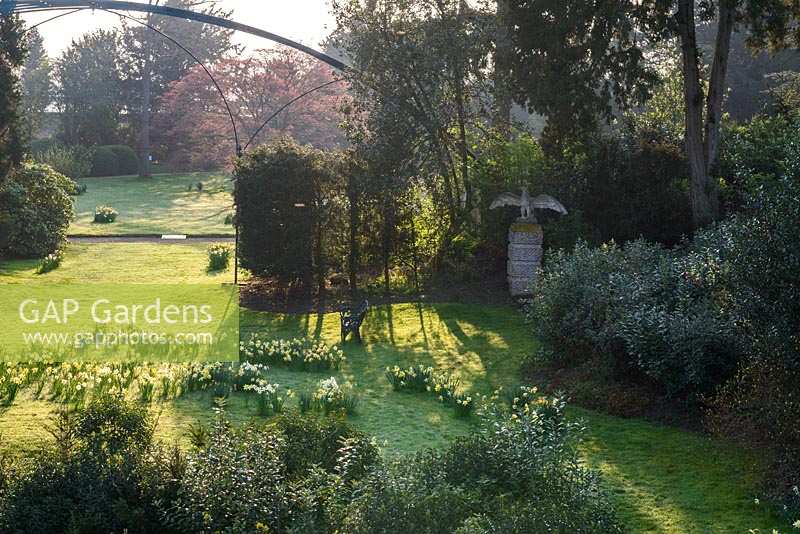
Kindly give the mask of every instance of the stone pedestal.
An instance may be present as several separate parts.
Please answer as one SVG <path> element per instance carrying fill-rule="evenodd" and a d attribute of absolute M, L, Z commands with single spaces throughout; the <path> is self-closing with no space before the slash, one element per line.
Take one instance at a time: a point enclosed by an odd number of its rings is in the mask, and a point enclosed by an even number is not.
<path fill-rule="evenodd" d="M 541 225 L 529 222 L 519 221 L 511 225 L 509 232 L 507 278 L 511 295 L 515 297 L 530 295 L 532 287 L 536 280 L 538 270 L 541 265 L 543 234 Z"/>

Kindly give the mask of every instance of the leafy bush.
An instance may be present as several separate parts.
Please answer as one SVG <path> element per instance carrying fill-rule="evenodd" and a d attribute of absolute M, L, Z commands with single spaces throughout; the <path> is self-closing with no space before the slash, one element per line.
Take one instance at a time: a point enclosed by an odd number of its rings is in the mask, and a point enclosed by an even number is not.
<path fill-rule="evenodd" d="M 109 146 L 94 147 L 92 159 L 91 176 L 98 177 L 118 176 L 120 172 L 119 162 L 115 153 Z"/>
<path fill-rule="evenodd" d="M 153 443 L 154 423 L 148 409 L 108 394 L 79 412 L 62 412 L 49 429 L 55 440 L 30 458 L 4 467 L 0 514 L 0 528 L 5 532 L 310 532 L 466 532 L 498 531 L 619 532 L 614 514 L 598 484 L 597 475 L 583 467 L 576 454 L 579 425 L 565 420 L 563 400 L 530 396 L 506 409 L 487 409 L 482 429 L 441 451 L 432 450 L 384 464 L 374 441 L 338 418 L 278 416 L 269 425 L 234 427 L 220 409 L 210 430 L 192 427 L 194 449 L 185 455 L 176 449 L 165 450 Z"/>
<path fill-rule="evenodd" d="M 318 152 L 308 147 L 302 147 L 288 139 L 280 139 L 266 146 L 257 148 L 238 160 L 234 172 L 236 213 L 240 234 L 240 253 L 242 266 L 258 275 L 277 276 L 288 282 L 309 280 L 313 272 L 313 252 L 315 219 L 317 215 L 315 195 L 319 190 L 319 184 L 324 174 L 319 165 L 320 156 Z"/>
<path fill-rule="evenodd" d="M 285 467 L 280 460 L 282 451 L 286 446 L 285 440 L 277 434 L 258 430 L 250 426 L 238 431 L 234 430 L 219 417 L 212 430 L 208 446 L 189 456 L 186 471 L 182 479 L 174 504 L 167 510 L 166 521 L 173 531 L 184 532 L 253 532 L 257 524 L 269 525 L 270 530 L 281 531 L 289 508 L 289 496 L 286 491 L 286 474 Z"/>
<path fill-rule="evenodd" d="M 255 363 L 270 364 L 293 367 L 298 370 L 306 370 L 321 371 L 339 368 L 346 358 L 343 351 L 337 346 L 328 347 L 323 341 L 317 341 L 307 338 L 296 338 L 289 340 L 281 340 L 264 339 L 258 334 L 254 334 L 244 343 L 240 344 L 240 353 L 243 360 Z"/>
<path fill-rule="evenodd" d="M 654 142 L 649 139 L 635 139 L 619 142 L 613 139 L 598 141 L 583 172 L 587 187 L 579 206 L 584 218 L 598 229 L 602 241 L 614 240 L 621 243 L 641 238 L 669 245 L 678 244 L 684 236 L 691 234 L 688 188 L 688 165 L 681 146 L 665 142 Z"/>
<path fill-rule="evenodd" d="M 156 502 L 169 497 L 174 486 L 162 452 L 152 441 L 153 423 L 147 410 L 113 396 L 91 403 L 85 410 L 75 413 L 61 412 L 49 429 L 56 441 L 32 460 L 16 466 L 14 481 L 5 493 L 0 512 L 0 523 L 4 532 L 151 532 L 160 530 Z M 173 476 L 180 476 L 178 468 L 173 471 Z"/>
<path fill-rule="evenodd" d="M 214 244 L 208 250 L 208 256 L 209 260 L 208 269 L 210 271 L 221 271 L 227 269 L 229 264 L 232 251 L 229 246 L 220 244 Z"/>
<path fill-rule="evenodd" d="M 727 182 L 723 191 L 726 200 L 732 209 L 740 209 L 762 184 L 773 182 L 782 177 L 795 179 L 800 178 L 800 148 L 796 140 L 800 134 L 800 116 L 777 115 L 773 116 L 759 115 L 745 123 L 727 124 L 723 131 L 723 138 L 720 152 L 721 172 Z"/>
<path fill-rule="evenodd" d="M 0 255 L 24 257 L 43 257 L 58 250 L 65 241 L 68 226 L 74 215 L 72 200 L 69 195 L 75 188 L 74 182 L 45 165 L 30 163 L 26 163 L 12 172 L 0 189 L 0 219 L 3 223 L 4 234 L 0 241 Z"/>
<path fill-rule="evenodd" d="M 761 360 L 743 364 L 737 375 L 722 387 L 709 399 L 710 409 L 706 421 L 708 428 L 717 434 L 736 439 L 746 446 L 755 448 L 775 461 L 770 467 L 770 476 L 773 485 L 770 489 L 771 497 L 781 500 L 785 497 L 791 497 L 793 487 L 800 483 L 800 429 L 797 424 L 800 419 L 800 399 L 796 394 L 800 371 L 785 367 L 781 362 L 769 362 Z M 793 511 L 800 520 L 800 505 Z"/>
<path fill-rule="evenodd" d="M 37 274 L 44 274 L 57 269 L 60 265 L 63 259 L 63 250 L 57 250 L 57 251 L 48 255 L 41 260 L 36 270 Z"/>
<path fill-rule="evenodd" d="M 138 158 L 135 151 L 131 148 L 125 145 L 111 145 L 107 147 L 115 154 L 117 162 L 118 173 L 122 175 L 132 175 L 138 173 Z"/>
<path fill-rule="evenodd" d="M 94 147 L 91 170 L 91 175 L 97 177 L 105 177 L 136 174 L 138 171 L 138 158 L 134 150 L 127 146 L 123 145 L 104 145 Z"/>
<path fill-rule="evenodd" d="M 37 162 L 48 165 L 56 171 L 74 180 L 77 180 L 86 176 L 91 172 L 92 166 L 92 152 L 82 147 L 68 147 L 60 145 L 54 145 L 41 152 L 34 152 L 34 158 Z"/>
<path fill-rule="evenodd" d="M 580 426 L 565 420 L 562 399 L 548 399 L 541 401 L 521 404 L 516 412 L 490 419 L 480 432 L 459 440 L 443 451 L 427 451 L 411 459 L 404 459 L 373 471 L 360 482 L 346 511 L 342 531 L 358 533 L 367 532 L 621 532 L 612 509 L 601 489 L 596 474 L 584 468 L 578 458 L 576 443 Z"/>
<path fill-rule="evenodd" d="M 571 361 L 584 360 L 596 355 L 610 351 L 615 334 L 611 327 L 614 310 L 614 298 L 610 292 L 611 276 L 627 265 L 623 250 L 612 243 L 593 249 L 584 242 L 579 242 L 571 253 L 559 250 L 549 253 L 545 259 L 545 268 L 538 278 L 533 297 L 526 308 L 527 317 L 535 329 L 537 335 L 548 349 L 547 355 L 553 359 Z"/>
<path fill-rule="evenodd" d="M 719 260 L 707 251 L 669 250 L 637 240 L 620 249 L 613 243 L 594 249 L 580 243 L 571 254 L 559 252 L 548 256 L 546 269 L 539 280 L 527 309 L 529 319 L 548 349 L 543 353 L 552 359 L 571 362 L 606 361 L 616 379 L 651 380 L 668 393 L 686 395 L 707 392 L 733 374 L 741 356 L 740 336 L 731 309 L 718 305 L 725 291 L 719 284 Z"/>
<path fill-rule="evenodd" d="M 747 204 L 748 210 L 698 237 L 698 246 L 718 250 L 724 264 L 721 270 L 721 283 L 725 285 L 738 322 L 743 325 L 742 331 L 751 345 L 749 353 L 759 358 L 777 359 L 794 368 L 800 367 L 800 300 L 797 296 L 800 285 L 800 229 L 796 223 L 800 214 L 800 183 L 792 179 L 785 178 L 761 185 Z"/>
<path fill-rule="evenodd" d="M 114 208 L 106 206 L 98 206 L 95 211 L 94 218 L 94 223 L 105 224 L 109 224 L 115 222 L 118 216 L 118 212 Z"/>

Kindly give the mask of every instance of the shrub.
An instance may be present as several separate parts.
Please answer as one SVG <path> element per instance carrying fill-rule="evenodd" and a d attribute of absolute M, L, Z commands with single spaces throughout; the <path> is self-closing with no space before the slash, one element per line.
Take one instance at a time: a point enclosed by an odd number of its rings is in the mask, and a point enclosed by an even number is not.
<path fill-rule="evenodd" d="M 111 145 L 107 147 L 116 155 L 118 173 L 122 175 L 132 175 L 138 173 L 138 157 L 133 149 L 125 145 Z"/>
<path fill-rule="evenodd" d="M 612 243 L 594 250 L 580 243 L 571 254 L 559 252 L 548 256 L 546 269 L 540 278 L 527 308 L 528 316 L 538 335 L 547 345 L 543 355 L 555 361 L 578 363 L 605 360 L 615 378 L 642 382 L 650 380 L 670 394 L 682 395 L 708 392 L 734 372 L 743 351 L 732 310 L 720 305 L 726 293 L 720 282 L 720 258 L 711 251 L 684 249 L 669 251 L 642 241 L 635 241 L 621 249 Z"/>
<path fill-rule="evenodd" d="M 614 139 L 603 139 L 591 148 L 592 152 L 583 171 L 586 186 L 580 206 L 584 218 L 592 223 L 599 231 L 602 241 L 614 240 L 621 243 L 641 238 L 669 245 L 677 244 L 692 231 L 688 191 L 688 164 L 680 145 L 643 138 L 621 141 Z"/>
<path fill-rule="evenodd" d="M 642 263 L 642 268 L 612 277 L 611 292 L 617 299 L 618 310 L 612 327 L 621 341 L 627 358 L 636 365 L 641 372 L 663 386 L 667 393 L 682 395 L 708 392 L 733 374 L 742 354 L 740 336 L 730 309 L 719 304 L 724 290 L 718 285 L 720 265 L 717 256 L 690 251 L 661 252 L 660 258 L 653 258 L 652 263 Z M 626 251 L 626 256 L 630 258 L 631 248 L 646 247 L 645 243 L 637 242 Z"/>
<path fill-rule="evenodd" d="M 747 211 L 702 234 L 698 239 L 698 245 L 709 250 L 717 250 L 724 264 L 720 277 L 739 323 L 744 326 L 742 331 L 751 345 L 750 353 L 758 357 L 778 359 L 795 368 L 800 367 L 800 299 L 796 297 L 800 282 L 800 230 L 797 224 L 800 213 L 800 185 L 797 181 L 785 178 L 761 185 L 747 204 Z"/>
<path fill-rule="evenodd" d="M 792 521 L 800 519 L 800 494 L 796 491 L 800 480 L 800 429 L 797 424 L 800 419 L 800 398 L 796 395 L 800 372 L 796 369 L 787 368 L 782 362 L 758 360 L 743 364 L 737 375 L 718 390 L 709 400 L 710 409 L 706 419 L 707 427 L 714 433 L 737 440 L 745 446 L 753 448 L 770 461 L 767 492 L 768 497 L 786 506 L 785 511 Z"/>
<path fill-rule="evenodd" d="M 37 162 L 48 165 L 56 171 L 74 180 L 77 180 L 86 176 L 91 172 L 92 166 L 92 155 L 91 151 L 82 147 L 67 147 L 60 145 L 54 145 L 41 152 L 34 152 L 34 158 Z"/>
<path fill-rule="evenodd" d="M 44 274 L 57 269 L 60 265 L 63 259 L 63 251 L 59 250 L 55 252 L 50 254 L 41 260 L 36 270 L 37 274 Z"/>
<path fill-rule="evenodd" d="M 558 250 L 547 254 L 545 261 L 545 268 L 538 278 L 532 298 L 526 306 L 527 319 L 534 326 L 536 334 L 548 349 L 545 355 L 553 359 L 569 361 L 582 361 L 611 349 L 611 341 L 616 337 L 611 327 L 614 299 L 609 290 L 612 275 L 624 266 L 624 252 L 612 242 L 595 249 L 591 248 L 584 242 L 579 242 L 572 252 Z"/>
<path fill-rule="evenodd" d="M 45 165 L 31 163 L 27 163 L 12 172 L 0 189 L 0 221 L 4 221 L 4 239 L 0 239 L 0 255 L 24 257 L 43 257 L 58 250 L 65 241 L 68 226 L 74 215 L 72 200 L 69 195 L 75 188 L 74 182 Z"/>
<path fill-rule="evenodd" d="M 721 172 L 726 181 L 726 186 L 723 190 L 724 196 L 731 208 L 741 208 L 762 184 L 770 183 L 781 177 L 800 177 L 800 153 L 796 140 L 800 132 L 800 117 L 791 117 L 784 115 L 769 116 L 759 115 L 745 123 L 733 123 L 725 126 L 720 150 Z"/>
<path fill-rule="evenodd" d="M 166 512 L 166 522 L 173 531 L 186 532 L 252 532 L 257 524 L 269 525 L 270 530 L 281 531 L 289 508 L 289 496 L 286 491 L 286 471 L 281 459 L 281 452 L 286 446 L 285 440 L 275 433 L 260 431 L 249 425 L 238 432 L 220 418 L 215 424 L 210 434 L 208 446 L 190 455 L 174 504 Z"/>
<path fill-rule="evenodd" d="M 342 531 L 357 533 L 372 532 L 621 532 L 620 527 L 595 473 L 583 467 L 578 458 L 576 443 L 580 430 L 579 425 L 565 420 L 562 399 L 549 399 L 539 403 L 525 403 L 517 412 L 486 420 L 482 431 L 461 439 L 442 451 L 431 450 L 375 470 L 360 482 L 347 509 Z"/>
<path fill-rule="evenodd" d="M 35 461 L 18 466 L 14 482 L 4 496 L 0 518 L 3 532 L 151 532 L 161 530 L 156 503 L 169 496 L 171 482 L 163 477 L 163 456 L 152 440 L 153 422 L 146 410 L 115 397 L 108 397 L 91 403 L 85 410 L 75 413 L 61 412 L 49 428 L 56 441 L 37 455 Z"/>
<path fill-rule="evenodd" d="M 373 441 L 341 418 L 300 417 L 289 415 L 281 415 L 274 420 L 273 427 L 291 446 L 281 450 L 282 463 L 286 466 L 287 476 L 292 479 L 303 478 L 315 465 L 327 471 L 334 471 L 340 463 L 342 444 L 347 443 L 363 442 L 362 446 L 372 449 L 363 453 L 362 457 L 372 457 L 375 464 L 377 460 L 377 449 Z"/>
<path fill-rule="evenodd" d="M 210 271 L 221 271 L 227 269 L 229 264 L 232 251 L 229 246 L 220 244 L 214 244 L 208 250 L 208 256 L 209 260 L 208 269 Z"/>
<path fill-rule="evenodd" d="M 259 147 L 237 160 L 234 172 L 235 191 L 234 196 L 237 208 L 237 218 L 240 234 L 239 246 L 242 266 L 258 275 L 276 276 L 285 281 L 308 281 L 313 273 L 313 251 L 316 210 L 315 192 L 319 190 L 319 183 L 323 173 L 319 165 L 320 153 L 310 148 L 300 146 L 288 139 L 280 139 L 267 146 Z"/>
<path fill-rule="evenodd" d="M 91 176 L 100 177 L 117 176 L 121 173 L 116 153 L 108 146 L 100 146 L 94 148 L 92 159 Z"/>
<path fill-rule="evenodd" d="M 339 368 L 346 358 L 343 351 L 338 346 L 328 347 L 324 342 L 312 340 L 308 338 L 297 338 L 289 340 L 276 340 L 264 339 L 258 334 L 254 334 L 244 343 L 240 344 L 240 353 L 242 358 L 248 362 L 286 366 L 292 367 L 298 370 L 306 370 L 321 371 Z"/>
<path fill-rule="evenodd" d="M 94 223 L 105 224 L 109 224 L 115 222 L 118 216 L 118 212 L 114 208 L 106 206 L 98 206 L 95 211 L 94 218 Z"/>

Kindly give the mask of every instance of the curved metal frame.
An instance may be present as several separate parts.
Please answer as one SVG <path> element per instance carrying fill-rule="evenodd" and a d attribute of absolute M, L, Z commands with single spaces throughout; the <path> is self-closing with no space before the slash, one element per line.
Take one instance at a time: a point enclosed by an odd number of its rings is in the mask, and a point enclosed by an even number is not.
<path fill-rule="evenodd" d="M 117 11 L 132 11 L 149 13 L 185 19 L 214 25 L 257 36 L 301 51 L 329 65 L 338 70 L 344 71 L 349 67 L 343 62 L 317 50 L 292 40 L 258 28 L 215 16 L 183 9 L 118 0 L 0 0 L 0 13 L 49 11 L 71 9 L 95 9 Z"/>
<path fill-rule="evenodd" d="M 228 102 L 221 88 L 205 64 L 190 51 L 175 39 L 147 23 L 117 11 L 133 11 L 156 14 L 201 22 L 250 34 L 299 50 L 343 72 L 348 68 L 344 63 L 323 53 L 294 41 L 257 28 L 214 16 L 182 9 L 142 3 L 114 0 L 94 0 L 84 1 L 62 0 L 38 0 L 34 1 L 0 0 L 0 14 L 58 11 L 68 11 L 49 18 L 32 26 L 36 27 L 65 16 L 87 9 L 98 9 L 135 22 L 152 30 L 176 45 L 200 65 L 211 80 L 223 101 L 231 122 L 235 139 L 235 150 L 237 157 L 241 155 L 250 145 L 271 120 L 295 102 L 317 91 L 344 80 L 340 79 L 333 80 L 313 88 L 290 100 L 269 116 L 250 138 L 243 149 L 240 144 L 236 122 Z M 234 283 L 238 285 L 238 224 L 235 224 L 236 236 L 236 243 L 234 271 Z"/>

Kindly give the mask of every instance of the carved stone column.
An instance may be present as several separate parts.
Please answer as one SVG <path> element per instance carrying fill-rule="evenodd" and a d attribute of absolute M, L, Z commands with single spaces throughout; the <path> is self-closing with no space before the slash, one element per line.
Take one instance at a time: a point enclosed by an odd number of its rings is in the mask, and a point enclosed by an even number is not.
<path fill-rule="evenodd" d="M 543 251 L 542 247 L 543 239 L 543 234 L 541 225 L 529 222 L 519 221 L 511 225 L 509 232 L 508 257 L 507 269 L 509 289 L 513 297 L 530 295 L 533 286 L 536 281 L 537 273 L 541 265 Z"/>

